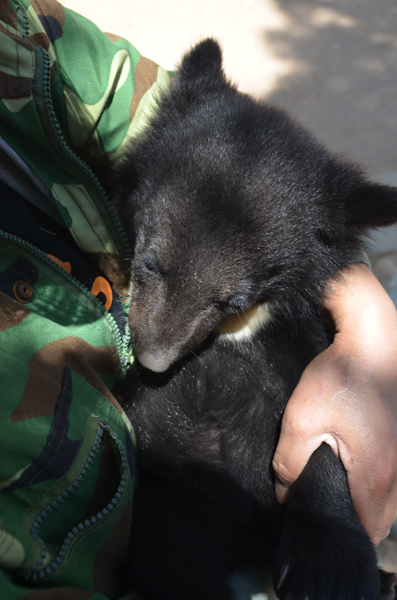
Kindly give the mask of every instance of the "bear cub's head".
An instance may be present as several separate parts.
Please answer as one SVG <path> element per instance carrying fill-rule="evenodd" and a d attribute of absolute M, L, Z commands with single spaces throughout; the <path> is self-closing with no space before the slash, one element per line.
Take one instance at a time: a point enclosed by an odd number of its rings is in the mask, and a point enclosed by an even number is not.
<path fill-rule="evenodd" d="M 136 355 L 142 364 L 153 371 L 163 371 L 201 344 L 218 323 L 230 315 L 245 311 L 258 304 L 270 307 L 275 303 L 319 302 L 327 281 L 336 271 L 361 256 L 363 235 L 368 229 L 397 221 L 397 191 L 368 181 L 356 165 L 330 153 L 284 112 L 240 92 L 224 76 L 220 46 L 213 39 L 206 39 L 186 54 L 170 89 L 158 102 L 156 113 L 142 139 L 130 148 L 120 168 L 115 204 L 133 247 L 132 273 L 133 289 L 129 319 Z"/>

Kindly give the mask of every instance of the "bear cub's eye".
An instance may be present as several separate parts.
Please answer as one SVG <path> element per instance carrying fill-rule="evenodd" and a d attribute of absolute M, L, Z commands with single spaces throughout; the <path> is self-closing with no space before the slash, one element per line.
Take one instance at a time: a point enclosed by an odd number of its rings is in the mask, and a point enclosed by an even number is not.
<path fill-rule="evenodd" d="M 249 308 L 249 305 L 246 298 L 242 296 L 235 296 L 228 299 L 228 303 L 231 308 L 239 312 Z"/>
<path fill-rule="evenodd" d="M 225 314 L 229 314 L 233 313 L 240 312 L 250 307 L 249 303 L 245 297 L 239 295 L 237 296 L 232 296 L 226 299 L 217 302 L 218 309 Z"/>
<path fill-rule="evenodd" d="M 154 274 L 159 275 L 160 275 L 160 269 L 159 265 L 157 261 L 154 257 L 150 256 L 145 256 L 143 259 L 143 265 L 146 270 Z"/>

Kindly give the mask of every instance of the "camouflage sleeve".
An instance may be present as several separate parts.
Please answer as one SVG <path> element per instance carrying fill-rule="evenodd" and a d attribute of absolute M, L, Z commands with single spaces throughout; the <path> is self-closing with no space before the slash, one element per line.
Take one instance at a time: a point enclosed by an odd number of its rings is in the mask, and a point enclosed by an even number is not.
<path fill-rule="evenodd" d="M 63 27 L 56 26 L 56 31 L 51 29 L 53 21 L 47 18 L 47 27 L 50 31 L 54 49 L 61 68 L 62 82 L 66 116 L 66 128 L 73 147 L 105 163 L 111 162 L 122 154 L 126 144 L 131 138 L 140 135 L 153 111 L 153 101 L 161 90 L 169 85 L 170 75 L 154 62 L 142 56 L 128 41 L 113 34 L 102 34 L 93 23 L 72 11 L 64 10 L 61 18 Z"/>
<path fill-rule="evenodd" d="M 102 184 L 108 182 L 110 165 L 122 154 L 129 140 L 140 135 L 152 113 L 154 100 L 160 91 L 168 86 L 170 79 L 168 73 L 151 61 L 142 57 L 127 40 L 106 35 L 88 20 L 65 8 L 55 0 L 8 0 L 0 0 L 2 23 L 0 30 L 0 133 L 39 177 L 50 192 L 51 210 L 57 209 L 81 249 L 94 255 L 94 260 L 109 271 L 108 276 L 114 280 L 122 268 L 128 251 L 122 230 L 110 206 Z"/>
<path fill-rule="evenodd" d="M 133 492 L 136 483 L 134 437 L 131 427 L 113 393 L 126 359 L 124 333 L 91 294 L 36 247 L 0 229 L 0 426 L 0 599 L 11 600 L 22 597 L 34 600 L 75 600 L 116 598 L 124 592 L 116 579 L 127 553 Z M 141 133 L 153 109 L 153 98 L 170 82 L 167 72 L 141 56 L 126 40 L 103 34 L 90 22 L 53 0 L 0 0 L 0 137 L 13 165 L 26 165 L 21 180 L 8 172 L 4 161 L 0 165 L 0 180 L 49 217 L 56 214 L 79 248 L 108 276 L 123 303 L 128 289 L 128 274 L 121 269 L 129 252 L 123 233 L 97 175 L 121 155 L 129 139 Z M 125 598 L 137 598 L 131 591 Z"/>

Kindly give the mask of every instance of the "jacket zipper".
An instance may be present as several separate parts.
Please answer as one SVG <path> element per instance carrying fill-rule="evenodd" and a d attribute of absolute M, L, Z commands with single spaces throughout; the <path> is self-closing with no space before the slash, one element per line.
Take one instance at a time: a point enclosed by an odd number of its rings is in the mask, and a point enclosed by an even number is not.
<path fill-rule="evenodd" d="M 122 374 L 125 375 L 126 371 L 130 364 L 132 359 L 130 349 L 130 339 L 129 330 L 127 324 L 125 334 L 122 338 L 118 325 L 112 316 L 98 299 L 92 295 L 89 289 L 73 276 L 65 271 L 65 270 L 51 259 L 41 250 L 32 244 L 15 235 L 0 230 L 0 238 L 2 238 L 7 246 L 11 247 L 16 246 L 26 251 L 27 257 L 32 256 L 40 263 L 73 285 L 73 287 L 83 294 L 88 301 L 96 310 L 100 317 L 104 318 L 114 335 L 121 366 Z"/>
<path fill-rule="evenodd" d="M 60 126 L 52 105 L 50 71 L 51 69 L 49 56 L 45 50 L 40 46 L 35 45 L 35 55 L 37 60 L 42 63 L 43 73 L 40 91 L 43 97 L 44 107 L 55 145 L 60 149 L 68 165 L 78 174 L 80 179 L 82 172 L 88 182 L 88 190 L 99 196 L 99 204 L 96 203 L 97 208 L 101 210 L 101 203 L 106 209 L 106 216 L 102 212 L 101 216 L 110 217 L 116 233 L 115 243 L 118 237 L 121 241 L 120 254 L 123 258 L 131 258 L 132 252 L 126 234 L 104 189 L 98 178 L 86 163 L 75 154 L 68 144 Z"/>
<path fill-rule="evenodd" d="M 75 167 L 79 176 L 82 172 L 89 181 L 92 187 L 98 195 L 102 203 L 106 208 L 107 212 L 106 216 L 110 216 L 122 246 L 120 249 L 122 258 L 131 258 L 132 254 L 130 245 L 124 230 L 114 209 L 102 185 L 96 175 L 84 161 L 77 156 L 69 146 L 60 126 L 53 107 L 51 92 L 51 70 L 50 59 L 47 52 L 40 46 L 36 44 L 32 44 L 35 50 L 35 58 L 38 59 L 43 71 L 39 94 L 35 96 L 41 109 L 40 92 L 42 93 L 45 111 L 54 141 L 57 148 L 61 149 L 65 159 Z M 20 32 L 22 36 L 30 41 L 29 34 L 29 24 L 24 9 L 20 6 L 16 6 L 16 14 Z"/>
<path fill-rule="evenodd" d="M 84 174 L 95 194 L 99 196 L 99 200 L 105 207 L 107 212 L 106 216 L 111 218 L 116 232 L 121 243 L 120 252 L 122 258 L 131 258 L 131 249 L 127 238 L 122 226 L 106 193 L 99 180 L 91 169 L 70 148 L 60 126 L 53 108 L 51 93 L 50 60 L 46 51 L 40 46 L 34 44 L 36 58 L 42 66 L 42 79 L 39 83 L 43 102 L 41 108 L 44 109 L 48 124 L 47 131 L 52 134 L 53 142 L 62 153 L 67 162 L 73 170 L 77 170 L 79 175 Z M 23 248 L 41 261 L 48 267 L 59 274 L 66 280 L 73 284 L 87 299 L 91 303 L 97 308 L 108 323 L 115 336 L 117 349 L 119 354 L 122 373 L 124 376 L 133 359 L 128 325 L 127 321 L 124 334 L 122 337 L 119 328 L 113 317 L 96 297 L 79 281 L 59 266 L 42 251 L 28 242 L 18 237 L 0 230 L 0 237 Z M 20 27 L 21 36 L 29 39 L 29 25 L 25 12 L 22 7 L 18 6 L 16 12 Z M 36 99 L 41 104 L 40 97 L 36 95 Z"/>

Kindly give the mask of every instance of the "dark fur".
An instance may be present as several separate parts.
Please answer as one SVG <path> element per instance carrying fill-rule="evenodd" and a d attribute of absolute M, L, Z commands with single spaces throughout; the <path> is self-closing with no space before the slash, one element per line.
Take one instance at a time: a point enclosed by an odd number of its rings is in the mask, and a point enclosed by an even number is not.
<path fill-rule="evenodd" d="M 329 153 L 283 112 L 239 93 L 223 75 L 219 45 L 207 39 L 186 55 L 170 92 L 159 101 L 159 108 L 143 140 L 131 149 L 120 171 L 115 201 L 134 248 L 132 266 L 133 290 L 129 324 L 139 361 L 151 371 L 136 363 L 129 377 L 127 412 L 137 434 L 141 478 L 134 502 L 131 559 L 131 581 L 148 600 L 226 600 L 231 598 L 229 579 L 234 572 L 253 566 L 263 571 L 270 568 L 278 597 L 293 600 L 374 600 L 395 597 L 387 578 L 379 579 L 375 550 L 355 514 L 342 464 L 325 443 L 314 453 L 300 478 L 291 488 L 287 506 L 276 503 L 271 463 L 277 442 L 283 410 L 306 365 L 329 344 L 331 338 L 318 306 L 328 280 L 361 254 L 363 234 L 370 228 L 397 222 L 397 190 L 368 182 L 358 168 Z M 259 302 L 269 304 L 273 319 L 248 341 L 232 342 L 213 333 L 215 326 L 228 315 L 242 311 Z"/>

